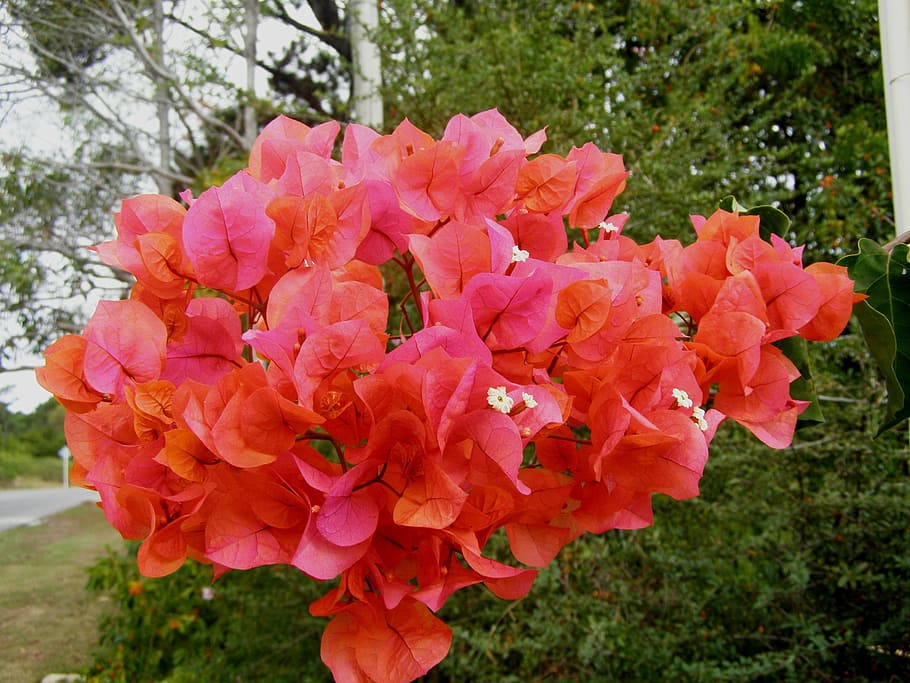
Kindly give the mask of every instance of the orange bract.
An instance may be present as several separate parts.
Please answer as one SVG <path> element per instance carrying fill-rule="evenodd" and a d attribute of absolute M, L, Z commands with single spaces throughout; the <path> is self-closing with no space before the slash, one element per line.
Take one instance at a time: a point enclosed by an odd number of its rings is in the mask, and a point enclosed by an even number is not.
<path fill-rule="evenodd" d="M 554 154 L 544 154 L 525 164 L 518 176 L 515 192 L 528 211 L 536 213 L 546 213 L 564 206 L 571 198 L 576 179 L 576 169 L 574 163 Z"/>

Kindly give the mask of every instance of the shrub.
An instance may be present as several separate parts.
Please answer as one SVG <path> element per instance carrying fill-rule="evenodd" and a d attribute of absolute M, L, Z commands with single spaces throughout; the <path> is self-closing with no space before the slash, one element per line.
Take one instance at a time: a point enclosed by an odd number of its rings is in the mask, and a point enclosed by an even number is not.
<path fill-rule="evenodd" d="M 60 482 L 62 478 L 62 465 L 60 459 L 53 457 L 36 457 L 18 448 L 7 449 L 3 447 L 0 451 L 0 488 L 12 485 L 18 481 L 27 480 L 37 480 L 51 482 Z"/>
<path fill-rule="evenodd" d="M 319 639 L 325 623 L 308 615 L 308 605 L 321 594 L 321 588 L 291 567 L 262 567 L 246 572 L 231 572 L 213 584 L 211 568 L 190 562 L 173 575 L 152 581 L 138 575 L 134 545 L 128 553 L 111 553 L 100 559 L 90 570 L 89 589 L 110 595 L 113 605 L 100 622 L 100 643 L 90 675 L 90 681 L 165 681 L 169 683 L 259 681 L 272 683 L 331 680 L 319 657 Z"/>
<path fill-rule="evenodd" d="M 906 562 L 910 552 L 906 431 L 890 432 L 874 441 L 881 391 L 867 355 L 856 336 L 846 335 L 824 347 L 815 361 L 820 394 L 840 399 L 826 402 L 827 423 L 806 430 L 792 448 L 772 454 L 744 431 L 727 426 L 720 431 L 699 498 L 682 502 L 655 498 L 655 526 L 635 532 L 615 531 L 578 540 L 540 575 L 529 597 L 507 603 L 476 587 L 457 593 L 440 614 L 455 630 L 450 655 L 426 677 L 426 681 L 756 681 L 894 681 L 910 679 L 910 573 Z M 210 584 L 211 569 L 190 563 L 173 576 L 152 581 L 139 578 L 134 557 L 108 556 L 93 569 L 91 585 L 110 594 L 117 608 L 102 624 L 102 647 L 96 660 L 95 680 L 154 681 L 326 681 L 328 674 L 319 661 L 319 636 L 324 623 L 308 616 L 307 605 L 326 589 L 287 567 L 229 573 L 214 583 L 215 599 L 205 602 L 201 591 Z"/>

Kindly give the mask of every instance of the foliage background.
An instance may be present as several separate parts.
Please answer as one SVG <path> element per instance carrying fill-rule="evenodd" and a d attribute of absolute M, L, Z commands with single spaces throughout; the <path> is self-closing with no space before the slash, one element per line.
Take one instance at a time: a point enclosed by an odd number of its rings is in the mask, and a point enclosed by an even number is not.
<path fill-rule="evenodd" d="M 390 124 L 404 117 L 437 133 L 453 111 L 477 111 L 495 107 L 526 134 L 548 125 L 549 149 L 562 153 L 591 139 L 602 149 L 622 153 L 632 176 L 616 207 L 629 210 L 632 235 L 642 238 L 684 231 L 688 213 L 709 213 L 723 195 L 734 194 L 750 206 L 775 201 L 794 221 L 794 241 L 808 244 L 813 258 L 830 258 L 853 248 L 857 236 L 878 237 L 891 233 L 888 161 L 876 4 L 874 0 L 746 1 L 699 2 L 686 0 L 582 2 L 514 0 L 441 2 L 437 0 L 388 0 L 384 26 L 380 34 Z"/>
<path fill-rule="evenodd" d="M 451 114 L 498 107 L 525 135 L 548 125 L 548 151 L 562 153 L 589 140 L 624 155 L 632 175 L 615 208 L 632 214 L 625 232 L 637 240 L 688 235 L 687 213 L 709 214 L 723 195 L 734 194 L 746 205 L 775 203 L 793 218 L 791 240 L 807 243 L 806 260 L 832 260 L 853 250 L 860 235 L 884 242 L 894 233 L 875 0 L 568 1 L 562 0 L 384 0 L 378 38 L 384 58 L 384 97 L 389 129 L 405 116 L 437 136 Z M 723 428 L 714 443 L 700 498 L 684 502 L 656 499 L 654 527 L 581 539 L 543 572 L 529 597 L 506 604 L 478 589 L 461 591 L 445 607 L 442 617 L 456 629 L 451 655 L 427 678 L 434 681 L 633 680 L 732 681 L 910 680 L 910 486 L 906 424 L 875 439 L 886 390 L 854 325 L 837 340 L 812 349 L 815 376 L 828 422 L 803 431 L 790 449 L 774 453 L 731 425 Z M 190 564 L 173 577 L 153 582 L 140 580 L 130 557 L 110 557 L 97 563 L 90 584 L 111 596 L 118 607 L 101 626 L 102 640 L 93 671 L 98 680 L 322 681 L 328 676 L 317 657 L 321 623 L 307 616 L 307 603 L 328 589 L 283 568 L 229 574 L 216 583 L 214 600 L 201 600 L 208 570 Z M 312 92 L 285 90 L 258 105 L 262 118 L 280 111 L 317 121 Z M 344 87 L 344 63 L 322 52 L 330 69 L 332 87 Z M 233 168 L 231 154 L 218 154 L 216 168 Z M 296 63 L 288 59 L 281 68 L 293 76 Z"/>
<path fill-rule="evenodd" d="M 27 415 L 10 411 L 7 405 L 0 400 L 0 488 L 23 483 L 60 482 L 62 463 L 57 453 L 64 444 L 63 427 L 64 409 L 53 400 L 49 400 Z"/>

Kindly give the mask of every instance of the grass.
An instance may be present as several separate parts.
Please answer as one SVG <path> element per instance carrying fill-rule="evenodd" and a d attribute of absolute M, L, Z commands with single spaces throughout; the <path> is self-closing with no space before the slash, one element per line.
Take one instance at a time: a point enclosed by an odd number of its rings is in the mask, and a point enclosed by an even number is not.
<path fill-rule="evenodd" d="M 97 619 L 102 607 L 102 601 L 85 590 L 87 576 L 85 570 L 108 547 L 119 547 L 123 542 L 106 521 L 101 510 L 91 504 L 85 504 L 47 519 L 41 526 L 21 527 L 0 533 L 0 676 L 0 683 L 32 683 L 53 672 L 73 672 L 90 663 L 90 655 L 97 643 Z"/>

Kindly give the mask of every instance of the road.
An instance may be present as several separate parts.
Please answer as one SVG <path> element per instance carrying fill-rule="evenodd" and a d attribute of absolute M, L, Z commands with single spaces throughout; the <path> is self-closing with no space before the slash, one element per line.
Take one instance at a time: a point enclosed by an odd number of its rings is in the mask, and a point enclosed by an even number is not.
<path fill-rule="evenodd" d="M 97 492 L 75 487 L 63 488 L 8 490 L 0 490 L 0 532 L 19 526 L 39 523 L 42 519 L 85 502 L 99 500 Z"/>

